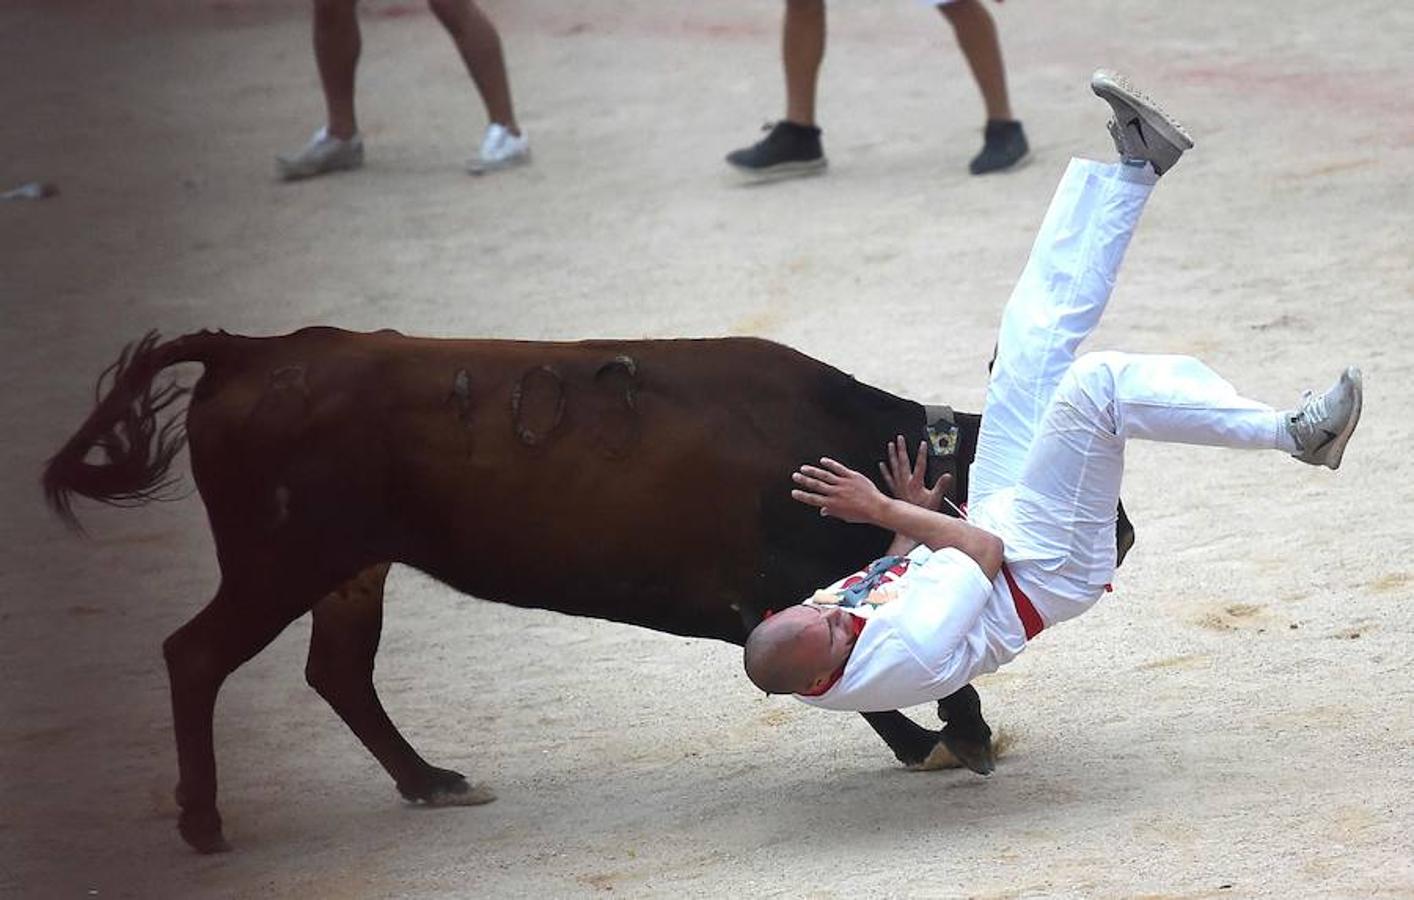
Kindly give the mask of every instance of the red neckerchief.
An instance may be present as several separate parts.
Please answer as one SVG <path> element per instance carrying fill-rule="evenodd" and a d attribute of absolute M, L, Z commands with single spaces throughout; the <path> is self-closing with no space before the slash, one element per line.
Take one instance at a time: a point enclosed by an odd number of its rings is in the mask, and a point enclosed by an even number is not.
<path fill-rule="evenodd" d="M 833 674 L 828 682 L 818 690 L 809 692 L 802 692 L 798 695 L 814 697 L 822 695 L 829 691 L 841 678 L 847 665 L 848 657 L 845 662 Z M 853 630 L 856 641 L 861 634 L 868 620 L 862 617 L 850 613 Z"/>

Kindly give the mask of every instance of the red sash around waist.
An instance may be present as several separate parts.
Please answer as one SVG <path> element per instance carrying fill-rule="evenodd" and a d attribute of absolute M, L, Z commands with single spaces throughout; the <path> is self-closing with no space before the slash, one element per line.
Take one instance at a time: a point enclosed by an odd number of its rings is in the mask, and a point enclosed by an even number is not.
<path fill-rule="evenodd" d="M 1005 578 L 1011 594 L 1016 611 L 1023 625 L 1026 639 L 1031 640 L 1045 628 L 1044 623 L 1031 601 L 1021 589 L 1007 566 L 1003 564 L 1001 570 Z"/>

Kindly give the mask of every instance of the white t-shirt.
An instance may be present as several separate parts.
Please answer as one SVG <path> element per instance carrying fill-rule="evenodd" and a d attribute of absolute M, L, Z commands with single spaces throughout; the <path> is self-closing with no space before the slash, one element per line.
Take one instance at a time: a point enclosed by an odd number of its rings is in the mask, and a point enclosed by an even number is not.
<path fill-rule="evenodd" d="M 1013 658 L 1026 646 L 1025 634 L 1003 574 L 989 582 L 977 563 L 955 547 L 936 551 L 920 546 L 907 555 L 907 567 L 896 567 L 867 598 L 849 610 L 867 620 L 836 683 L 820 696 L 796 695 L 801 701 L 827 709 L 867 712 L 893 710 L 935 701 L 960 689 L 979 674 L 990 673 Z M 838 603 L 839 594 L 863 577 L 862 571 L 841 580 L 805 602 L 821 604 Z"/>

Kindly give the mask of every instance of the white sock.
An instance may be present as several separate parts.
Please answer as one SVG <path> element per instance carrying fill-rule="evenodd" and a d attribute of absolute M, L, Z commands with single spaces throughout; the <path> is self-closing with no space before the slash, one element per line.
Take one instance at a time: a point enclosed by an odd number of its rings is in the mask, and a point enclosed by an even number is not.
<path fill-rule="evenodd" d="M 1152 185 L 1156 183 L 1159 177 L 1147 160 L 1128 158 L 1121 158 L 1120 162 L 1119 177 L 1130 182 Z"/>

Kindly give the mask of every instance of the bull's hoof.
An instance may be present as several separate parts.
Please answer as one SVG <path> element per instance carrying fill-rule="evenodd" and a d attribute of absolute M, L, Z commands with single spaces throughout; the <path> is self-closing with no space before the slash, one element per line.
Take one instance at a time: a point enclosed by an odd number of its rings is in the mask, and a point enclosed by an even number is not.
<path fill-rule="evenodd" d="M 940 740 L 925 758 L 905 765 L 911 771 L 932 771 L 946 769 L 962 768 L 963 764 L 947 748 Z"/>
<path fill-rule="evenodd" d="M 179 818 L 178 829 L 183 840 L 197 852 L 203 854 L 211 854 L 229 852 L 232 848 L 223 835 L 220 817 L 216 810 L 206 812 L 193 812 L 183 811 Z"/>
<path fill-rule="evenodd" d="M 995 769 L 995 755 L 990 734 L 962 733 L 949 724 L 941 732 L 941 743 L 956 759 L 973 772 L 985 776 L 990 775 Z"/>
<path fill-rule="evenodd" d="M 495 800 L 496 796 L 489 786 L 484 783 L 469 784 L 460 773 L 451 770 L 430 768 L 425 776 L 416 783 L 398 784 L 399 792 L 407 801 L 432 806 L 465 806 L 485 804 Z"/>
<path fill-rule="evenodd" d="M 908 765 L 909 769 L 915 771 L 929 771 L 965 767 L 980 775 L 990 775 L 995 769 L 995 761 L 999 743 L 992 742 L 988 737 L 972 735 L 964 736 L 955 730 L 945 728 L 938 741 L 923 760 Z"/>

